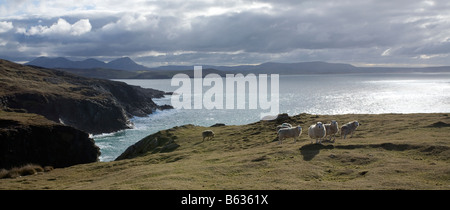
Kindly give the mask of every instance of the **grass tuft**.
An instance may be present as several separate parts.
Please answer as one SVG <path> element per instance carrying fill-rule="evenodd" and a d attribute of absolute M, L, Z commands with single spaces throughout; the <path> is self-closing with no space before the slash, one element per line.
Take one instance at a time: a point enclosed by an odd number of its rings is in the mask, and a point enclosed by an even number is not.
<path fill-rule="evenodd" d="M 22 176 L 34 175 L 35 174 L 39 172 L 44 172 L 44 167 L 43 169 L 40 165 L 34 164 L 27 164 L 21 167 L 14 167 L 8 170 L 4 169 L 1 169 L 0 172 L 0 179 L 5 178 L 16 178 Z"/>

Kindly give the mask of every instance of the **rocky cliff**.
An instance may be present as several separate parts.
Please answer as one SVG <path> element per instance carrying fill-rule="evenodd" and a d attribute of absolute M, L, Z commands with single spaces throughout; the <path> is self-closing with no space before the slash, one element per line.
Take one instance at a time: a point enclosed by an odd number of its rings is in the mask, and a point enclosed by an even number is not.
<path fill-rule="evenodd" d="M 72 127 L 59 124 L 46 119 L 42 116 L 35 114 L 0 111 L 0 168 L 9 168 L 16 167 L 31 163 L 38 164 L 43 166 L 64 167 L 84 163 L 97 162 L 100 154 L 99 148 L 94 143 L 93 139 L 89 138 L 88 134 Z"/>
<path fill-rule="evenodd" d="M 118 157 L 115 160 L 129 159 L 144 155 L 148 153 L 162 153 L 169 152 L 173 151 L 181 146 L 174 141 L 179 137 L 173 135 L 167 130 L 165 131 L 159 131 L 144 138 L 129 147 Z M 191 127 L 194 125 L 186 125 L 185 127 Z"/>
<path fill-rule="evenodd" d="M 22 65 L 0 59 L 0 108 L 23 109 L 30 113 L 34 113 L 45 116 L 47 119 L 69 125 L 89 133 L 95 134 L 112 132 L 128 128 L 132 125 L 128 119 L 132 116 L 144 116 L 150 114 L 156 109 L 171 108 L 169 107 L 160 107 L 153 102 L 152 98 L 162 97 L 165 93 L 154 89 L 146 89 L 136 86 L 131 86 L 121 82 L 87 78 L 60 71 Z"/>

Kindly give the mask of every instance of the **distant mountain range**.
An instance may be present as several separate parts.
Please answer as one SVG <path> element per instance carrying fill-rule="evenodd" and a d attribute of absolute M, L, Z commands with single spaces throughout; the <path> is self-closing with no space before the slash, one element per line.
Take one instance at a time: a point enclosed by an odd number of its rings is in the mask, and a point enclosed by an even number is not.
<path fill-rule="evenodd" d="M 55 58 L 39 57 L 25 64 L 28 65 L 57 69 L 67 71 L 79 75 L 89 77 L 111 79 L 168 79 L 178 73 L 184 73 L 192 76 L 194 66 L 164 66 L 152 68 L 137 64 L 131 59 L 127 57 L 120 58 L 109 62 L 105 62 L 90 58 L 82 61 L 74 61 L 61 57 Z M 283 63 L 269 62 L 256 65 L 220 66 L 203 65 L 203 76 L 209 73 L 216 73 L 220 75 L 241 73 L 246 74 L 250 73 L 259 74 L 277 74 L 284 75 L 307 74 L 337 74 L 360 73 L 409 73 L 424 72 L 429 73 L 450 72 L 450 66 L 430 67 L 357 67 L 349 64 L 337 63 L 330 63 L 318 61 L 312 62 Z"/>
<path fill-rule="evenodd" d="M 109 62 L 105 62 L 95 59 L 91 58 L 81 61 L 73 61 L 63 57 L 52 58 L 46 57 L 39 57 L 25 64 L 26 65 L 38 66 L 41 67 L 48 68 L 75 69 L 91 69 L 96 68 L 109 69 L 131 71 L 150 70 L 150 68 L 136 63 L 128 57 L 124 57 L 113 60 Z"/>

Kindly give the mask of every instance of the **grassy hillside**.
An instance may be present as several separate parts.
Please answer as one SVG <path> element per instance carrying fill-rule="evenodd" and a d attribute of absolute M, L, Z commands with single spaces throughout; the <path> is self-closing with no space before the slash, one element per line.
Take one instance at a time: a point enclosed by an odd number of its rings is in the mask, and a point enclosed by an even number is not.
<path fill-rule="evenodd" d="M 180 146 L 174 150 L 167 151 L 154 149 L 135 158 L 110 162 L 101 162 L 78 165 L 29 176 L 12 179 L 0 179 L 0 189 L 450 189 L 450 139 L 447 135 L 450 131 L 450 117 L 446 114 L 413 114 L 349 115 L 321 116 L 301 114 L 284 121 L 262 121 L 242 126 L 227 126 L 207 128 L 189 125 L 177 127 L 150 135 L 147 139 L 155 138 L 173 141 Z M 357 120 L 362 124 L 351 139 L 342 140 L 338 137 L 334 143 L 312 144 L 307 136 L 307 127 L 317 121 L 328 122 L 334 119 L 341 125 L 352 120 Z M 300 124 L 304 129 L 299 142 L 294 143 L 292 139 L 286 140 L 281 146 L 275 141 L 276 137 L 275 126 L 285 121 L 294 125 Z M 201 132 L 206 129 L 214 130 L 216 137 L 212 140 L 202 142 Z"/>
<path fill-rule="evenodd" d="M 24 113 L 8 111 L 0 110 L 0 120 L 7 121 L 11 121 L 16 123 L 14 124 L 34 125 L 46 126 L 51 127 L 49 126 L 57 125 L 58 124 L 52 121 L 51 121 L 40 115 L 35 114 L 31 113 Z M 1 125 L 0 129 L 3 129 L 5 125 Z"/>

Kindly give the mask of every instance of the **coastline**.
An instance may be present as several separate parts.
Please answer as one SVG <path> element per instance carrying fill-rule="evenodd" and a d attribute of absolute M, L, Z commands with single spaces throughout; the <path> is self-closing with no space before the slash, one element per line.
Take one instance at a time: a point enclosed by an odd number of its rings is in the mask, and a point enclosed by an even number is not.
<path fill-rule="evenodd" d="M 130 159 L 116 161 L 91 163 L 56 169 L 51 172 L 11 179 L 0 179 L 0 189 L 183 189 L 270 189 L 274 190 L 285 189 L 450 189 L 449 175 L 450 167 L 450 143 L 446 135 L 450 130 L 450 118 L 448 113 L 428 113 L 426 114 L 371 114 L 315 115 L 303 114 L 292 116 L 282 121 L 294 125 L 301 124 L 304 130 L 297 143 L 293 143 L 292 139 L 285 140 L 280 146 L 277 142 L 275 128 L 281 121 L 263 121 L 237 126 L 206 127 L 190 125 L 180 126 L 158 132 L 147 137 L 151 139 L 154 135 L 171 140 L 180 146 L 169 152 L 149 151 Z M 342 140 L 338 136 L 335 143 L 311 144 L 305 128 L 310 124 L 319 120 L 325 122 L 335 119 L 341 124 L 355 119 L 362 123 L 355 133 L 353 138 Z M 202 142 L 200 132 L 207 129 L 215 130 L 216 136 L 212 141 Z"/>

